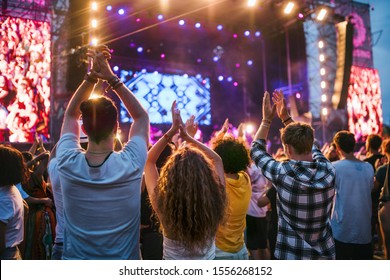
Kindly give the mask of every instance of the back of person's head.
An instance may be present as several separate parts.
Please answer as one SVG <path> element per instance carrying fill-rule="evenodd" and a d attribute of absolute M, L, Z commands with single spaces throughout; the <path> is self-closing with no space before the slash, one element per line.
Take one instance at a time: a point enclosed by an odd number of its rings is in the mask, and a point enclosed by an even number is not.
<path fill-rule="evenodd" d="M 222 160 L 225 173 L 231 173 L 233 174 L 242 171 L 246 170 L 250 162 L 249 152 L 245 145 L 242 141 L 238 140 L 233 137 L 229 136 L 216 141 L 214 144 L 213 150 L 220 156 Z"/>
<path fill-rule="evenodd" d="M 390 138 L 386 139 L 385 139 L 382 144 L 382 152 L 385 153 L 385 154 L 390 156 Z"/>
<path fill-rule="evenodd" d="M 116 133 L 117 123 L 117 117 L 118 113 L 115 105 L 112 100 L 104 96 L 101 97 L 87 100 L 81 103 L 80 108 L 82 114 L 82 118 L 83 126 L 85 131 L 88 136 L 89 141 L 92 141 L 98 144 L 100 141 L 108 139 L 109 136 Z"/>
<path fill-rule="evenodd" d="M 158 212 L 162 213 L 161 217 L 161 225 L 168 230 L 174 239 L 181 242 L 192 253 L 198 252 L 197 249 L 206 247 L 214 238 L 218 227 L 225 215 L 226 197 L 225 187 L 221 183 L 217 175 L 212 163 L 203 152 L 191 146 L 185 146 L 175 151 L 169 158 L 161 170 L 156 195 Z"/>
<path fill-rule="evenodd" d="M 370 148 L 374 150 L 378 150 L 381 146 L 382 142 L 382 137 L 380 135 L 376 134 L 371 134 L 367 137 L 366 142 L 367 143 L 366 146 L 368 148 Z"/>
<path fill-rule="evenodd" d="M 354 151 L 355 145 L 356 144 L 355 135 L 348 131 L 345 130 L 337 132 L 333 139 L 333 141 L 339 149 L 346 153 L 350 153 Z"/>
<path fill-rule="evenodd" d="M 0 186 L 7 186 L 27 181 L 27 170 L 26 165 L 21 152 L 14 148 L 9 146 L 0 145 Z"/>
<path fill-rule="evenodd" d="M 287 144 L 292 146 L 297 154 L 301 155 L 311 153 L 312 148 L 314 141 L 314 132 L 313 128 L 309 125 L 301 122 L 293 122 L 288 125 L 280 130 L 282 143 Z"/>

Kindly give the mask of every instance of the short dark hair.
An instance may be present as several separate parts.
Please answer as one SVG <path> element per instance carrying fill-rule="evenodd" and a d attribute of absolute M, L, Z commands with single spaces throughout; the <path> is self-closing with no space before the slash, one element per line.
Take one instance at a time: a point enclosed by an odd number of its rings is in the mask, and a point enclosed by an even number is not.
<path fill-rule="evenodd" d="M 225 137 L 216 141 L 213 149 L 222 159 L 225 173 L 237 173 L 240 171 L 244 171 L 248 166 L 250 162 L 249 152 L 244 143 L 232 137 Z"/>
<path fill-rule="evenodd" d="M 282 143 L 290 145 L 294 148 L 295 152 L 300 155 L 310 153 L 314 142 L 314 132 L 313 128 L 309 125 L 305 123 L 299 122 L 293 122 L 288 125 L 280 130 Z"/>
<path fill-rule="evenodd" d="M 340 148 L 343 152 L 348 153 L 349 153 L 353 152 L 356 143 L 355 136 L 354 134 L 348 131 L 345 130 L 337 132 L 333 139 L 333 141 L 339 149 Z"/>
<path fill-rule="evenodd" d="M 83 124 L 85 131 L 88 136 L 89 140 L 98 143 L 102 140 L 107 139 L 109 135 L 113 132 L 117 125 L 118 113 L 117 109 L 115 105 L 112 100 L 104 96 L 96 98 L 87 100 L 81 103 L 80 108 L 82 114 L 82 118 Z"/>
<path fill-rule="evenodd" d="M 27 178 L 27 168 L 21 152 L 18 150 L 10 146 L 0 145 L 0 186 L 7 186 L 26 182 Z"/>
<path fill-rule="evenodd" d="M 386 154 L 390 155 L 390 137 L 389 139 L 385 139 L 382 144 L 382 152 Z"/>
<path fill-rule="evenodd" d="M 368 145 L 368 147 L 373 148 L 371 149 L 377 150 L 381 147 L 382 141 L 382 137 L 380 135 L 376 134 L 370 134 L 367 138 L 366 140 Z"/>

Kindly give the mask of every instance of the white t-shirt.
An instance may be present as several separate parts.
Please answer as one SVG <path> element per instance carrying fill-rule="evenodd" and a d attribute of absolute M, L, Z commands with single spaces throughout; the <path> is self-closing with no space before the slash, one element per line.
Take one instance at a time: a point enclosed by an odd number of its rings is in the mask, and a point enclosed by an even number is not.
<path fill-rule="evenodd" d="M 61 137 L 57 149 L 58 169 L 62 188 L 65 224 L 63 259 L 140 259 L 139 250 L 140 210 L 140 196 L 141 180 L 147 155 L 147 144 L 141 137 L 135 136 L 125 145 L 122 151 L 111 153 L 99 167 L 92 167 L 88 165 L 85 155 L 78 142 L 78 138 L 75 134 L 67 133 Z"/>
<path fill-rule="evenodd" d="M 23 200 L 20 193 L 14 185 L 8 187 L 0 186 L 0 221 L 6 224 L 6 231 L 5 235 L 6 245 L 5 243 L 6 248 L 10 248 L 18 245 L 23 241 L 24 231 L 24 211 Z"/>
<path fill-rule="evenodd" d="M 258 199 L 264 195 L 266 193 L 267 189 L 267 185 L 268 181 L 259 168 L 253 163 L 252 162 L 250 166 L 248 169 L 248 174 L 250 178 L 251 182 L 252 189 L 252 193 L 249 206 L 248 209 L 247 214 L 253 217 L 266 217 L 267 210 L 268 208 L 267 206 L 261 207 L 260 208 L 257 204 Z"/>
<path fill-rule="evenodd" d="M 372 167 L 368 162 L 345 160 L 340 160 L 333 163 L 336 171 L 335 184 L 335 190 L 334 203 L 331 218 L 331 225 L 334 238 L 339 241 L 346 243 L 365 244 L 370 243 L 372 238 L 371 231 L 371 220 L 372 210 L 371 191 L 374 185 L 374 171 Z"/>
<path fill-rule="evenodd" d="M 48 165 L 48 172 L 52 188 L 56 212 L 56 219 L 57 223 L 56 226 L 56 230 L 55 243 L 59 243 L 63 242 L 64 223 L 63 202 L 62 192 L 58 170 L 58 162 L 56 158 L 52 158 Z"/>

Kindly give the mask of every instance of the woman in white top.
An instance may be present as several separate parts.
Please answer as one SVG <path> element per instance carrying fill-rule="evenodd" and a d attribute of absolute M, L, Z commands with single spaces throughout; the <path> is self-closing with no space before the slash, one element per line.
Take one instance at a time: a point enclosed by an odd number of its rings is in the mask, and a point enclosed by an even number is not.
<path fill-rule="evenodd" d="M 164 239 L 163 244 L 163 259 L 215 259 L 215 235 L 218 227 L 224 218 L 226 201 L 225 182 L 222 160 L 219 156 L 205 145 L 199 142 L 189 135 L 181 120 L 180 112 L 176 107 L 176 101 L 172 106 L 172 126 L 169 130 L 149 151 L 145 169 L 145 180 L 152 206 L 158 217 L 162 227 Z M 169 158 L 159 174 L 156 167 L 156 161 L 165 147 L 179 130 L 182 140 L 187 143 L 176 150 Z"/>
<path fill-rule="evenodd" d="M 23 200 L 19 191 L 15 186 L 16 183 L 26 180 L 25 176 L 27 170 L 21 153 L 13 147 L 0 145 L 0 228 L 0 255 L 2 260 L 20 260 L 21 258 L 20 252 L 18 246 L 23 240 L 24 228 L 24 209 Z"/>

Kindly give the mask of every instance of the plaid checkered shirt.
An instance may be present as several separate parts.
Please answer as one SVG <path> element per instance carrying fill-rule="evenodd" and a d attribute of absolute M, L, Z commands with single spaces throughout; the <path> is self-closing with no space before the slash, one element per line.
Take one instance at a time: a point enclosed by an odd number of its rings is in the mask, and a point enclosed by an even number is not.
<path fill-rule="evenodd" d="M 330 224 L 330 219 L 334 190 L 335 170 L 333 166 L 318 149 L 314 145 L 312 150 L 313 162 L 291 160 L 283 162 L 279 162 L 266 152 L 266 144 L 265 140 L 258 140 L 251 143 L 251 157 L 259 169 L 261 169 L 264 176 L 272 182 L 276 189 L 278 194 L 277 204 L 278 212 L 278 232 L 275 253 L 276 259 L 335 259 L 335 247 Z"/>

